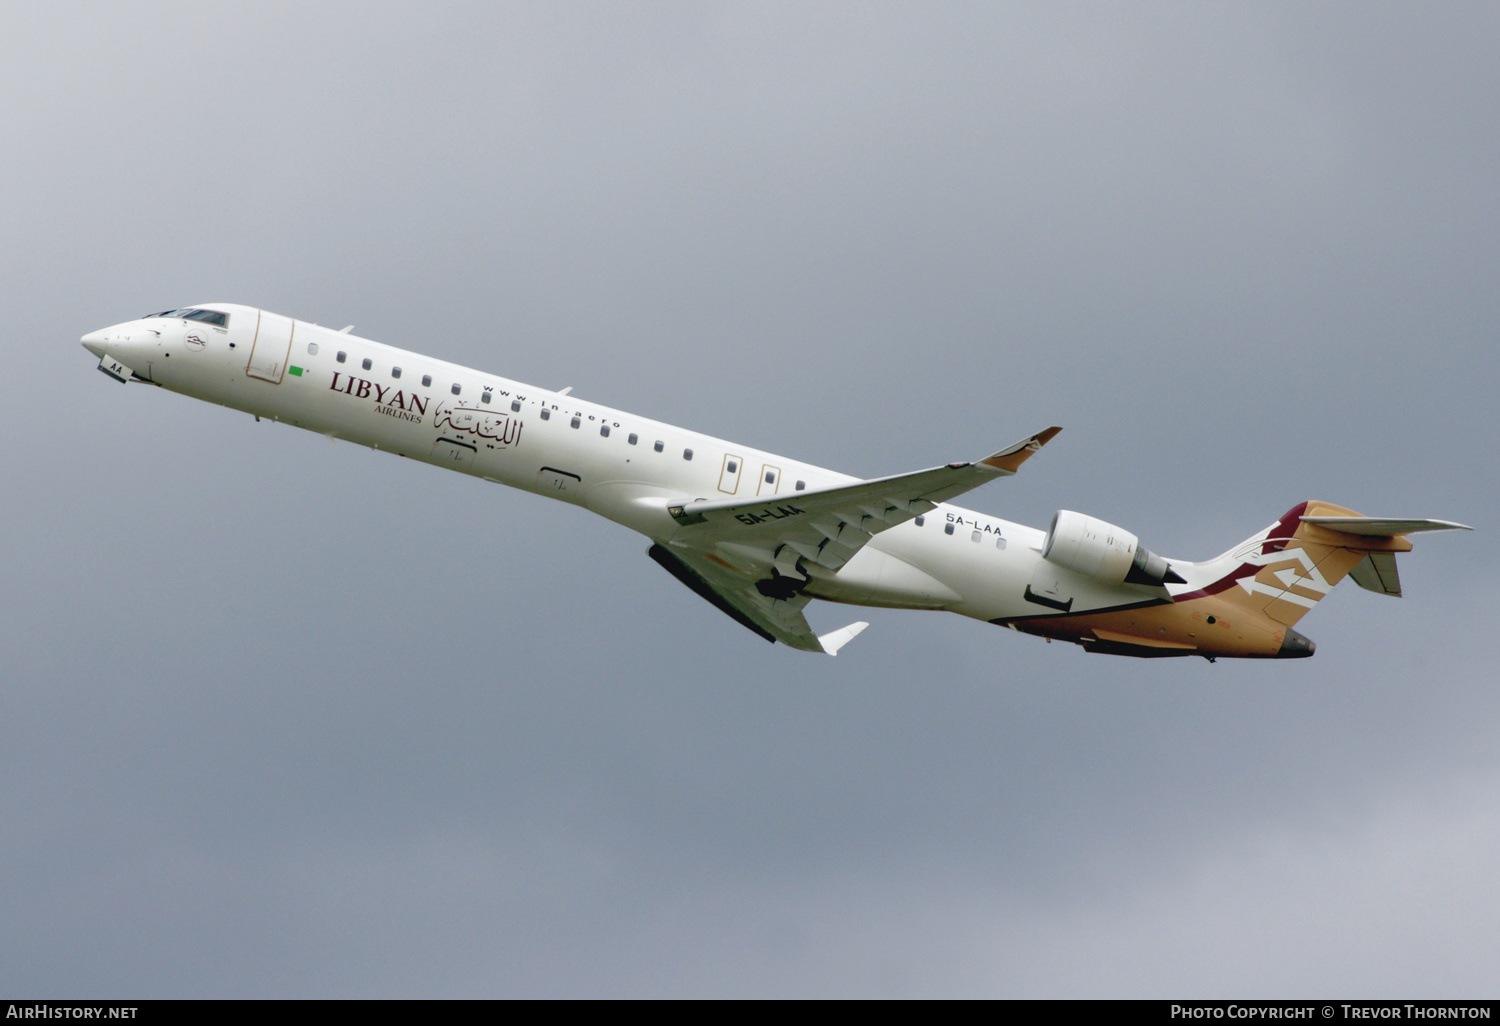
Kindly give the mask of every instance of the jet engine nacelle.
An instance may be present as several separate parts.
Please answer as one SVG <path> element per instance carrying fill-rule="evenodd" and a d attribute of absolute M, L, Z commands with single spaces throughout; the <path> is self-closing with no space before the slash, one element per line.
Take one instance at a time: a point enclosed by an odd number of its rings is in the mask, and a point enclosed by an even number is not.
<path fill-rule="evenodd" d="M 1121 528 L 1098 519 L 1072 511 L 1060 510 L 1054 515 L 1042 551 L 1043 558 L 1106 585 L 1118 585 L 1124 583 L 1160 586 L 1166 583 L 1184 583 L 1184 579 L 1173 571 L 1165 559 L 1140 545 L 1137 537 Z"/>

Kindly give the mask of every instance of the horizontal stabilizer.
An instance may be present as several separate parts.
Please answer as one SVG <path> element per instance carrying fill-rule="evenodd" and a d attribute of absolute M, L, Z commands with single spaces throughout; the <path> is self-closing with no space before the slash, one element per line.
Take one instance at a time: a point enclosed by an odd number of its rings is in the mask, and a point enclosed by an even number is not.
<path fill-rule="evenodd" d="M 867 622 L 860 621 L 820 636 L 818 640 L 825 652 L 831 656 L 836 656 L 840 649 L 860 633 L 868 626 Z"/>
<path fill-rule="evenodd" d="M 1387 552 L 1371 552 L 1350 571 L 1350 577 L 1361 587 L 1374 592 L 1401 598 L 1401 587 L 1398 574 L 1395 554 Z"/>
<path fill-rule="evenodd" d="M 1434 519 L 1396 519 L 1367 517 L 1317 516 L 1301 516 L 1301 522 L 1353 535 L 1375 537 L 1390 537 L 1412 533 L 1445 530 L 1473 530 L 1469 526 L 1449 521 Z"/>

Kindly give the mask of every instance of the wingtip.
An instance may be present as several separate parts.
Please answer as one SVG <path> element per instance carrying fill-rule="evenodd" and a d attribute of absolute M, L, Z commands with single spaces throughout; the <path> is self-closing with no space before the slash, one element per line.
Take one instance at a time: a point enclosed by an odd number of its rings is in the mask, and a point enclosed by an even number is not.
<path fill-rule="evenodd" d="M 1021 465 L 1062 430 L 1061 426 L 1051 426 L 981 461 L 981 464 L 1009 473 L 1015 473 Z"/>
<path fill-rule="evenodd" d="M 818 640 L 824 651 L 831 656 L 836 656 L 840 649 L 869 626 L 868 622 L 859 621 L 823 635 L 818 636 Z"/>

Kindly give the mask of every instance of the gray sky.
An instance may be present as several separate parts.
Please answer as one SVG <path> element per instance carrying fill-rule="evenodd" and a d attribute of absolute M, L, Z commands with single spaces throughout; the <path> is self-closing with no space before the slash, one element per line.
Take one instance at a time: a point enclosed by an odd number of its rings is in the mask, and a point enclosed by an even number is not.
<path fill-rule="evenodd" d="M 775 5 L 10 5 L 1 10 L 0 280 L 11 388 L 0 410 L 0 567 L 0 993 L 69 996 L 910 995 L 1489 995 L 1500 985 L 1500 696 L 1494 667 L 1500 210 L 1499 9 L 1491 5 Z M 873 626 L 834 661 L 766 645 L 659 571 L 641 539 L 579 510 L 96 374 L 78 336 L 149 310 L 214 299 L 254 304 L 748 443 L 866 476 L 977 456 L 1054 422 L 1068 429 L 1022 474 L 969 497 L 978 509 L 1041 526 L 1059 506 L 1104 516 L 1177 558 L 1211 557 L 1310 497 L 1377 514 L 1457 518 L 1480 531 L 1421 539 L 1402 563 L 1403 601 L 1342 587 L 1298 626 L 1320 644 L 1314 660 L 1288 663 L 1117 660 L 944 615 L 810 607 L 818 629 L 866 617 Z"/>

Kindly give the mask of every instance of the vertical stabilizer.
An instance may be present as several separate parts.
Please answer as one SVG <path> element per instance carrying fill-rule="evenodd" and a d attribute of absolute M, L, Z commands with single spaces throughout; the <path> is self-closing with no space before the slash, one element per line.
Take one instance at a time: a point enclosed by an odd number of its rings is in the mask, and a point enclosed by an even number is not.
<path fill-rule="evenodd" d="M 1212 563 L 1222 563 L 1224 574 L 1197 594 L 1221 594 L 1226 601 L 1290 628 L 1347 575 L 1365 589 L 1395 596 L 1402 594 L 1395 558 L 1397 553 L 1410 551 L 1412 545 L 1403 535 L 1420 531 L 1468 528 L 1449 521 L 1371 518 L 1325 502 L 1309 501 L 1292 508 L 1274 524 Z"/>

